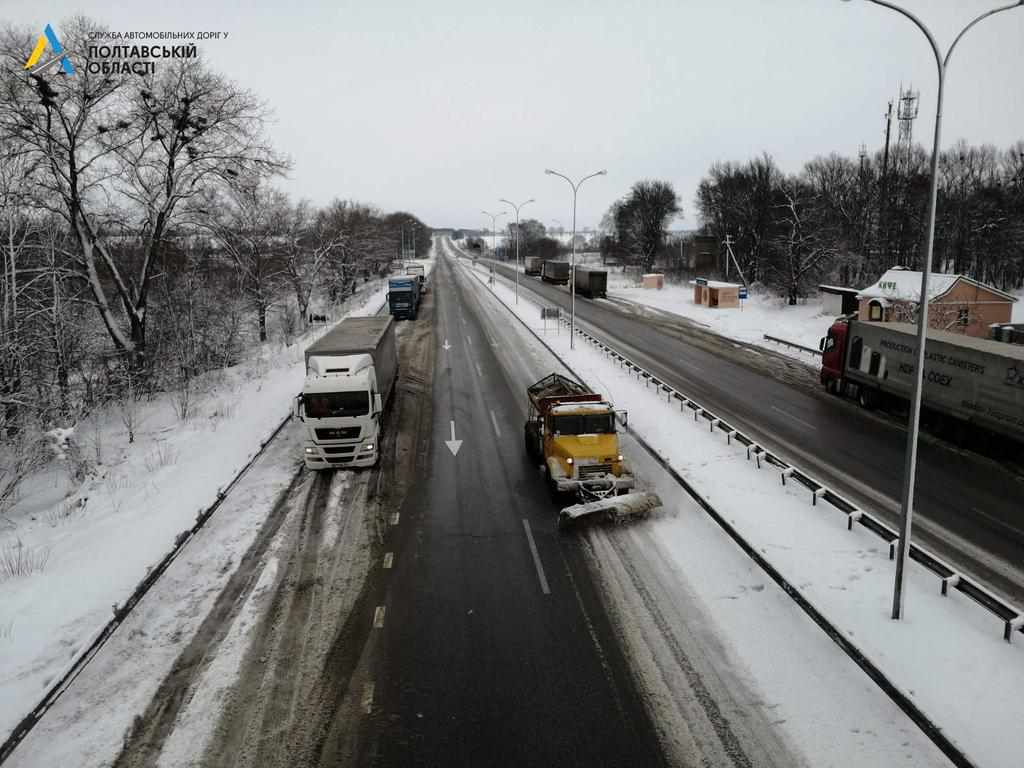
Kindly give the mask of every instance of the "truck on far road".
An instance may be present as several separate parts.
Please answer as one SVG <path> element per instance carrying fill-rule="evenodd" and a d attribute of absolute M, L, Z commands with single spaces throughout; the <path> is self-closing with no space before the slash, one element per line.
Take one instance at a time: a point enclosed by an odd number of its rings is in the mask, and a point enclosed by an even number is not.
<path fill-rule="evenodd" d="M 524 429 L 525 448 L 528 455 L 545 469 L 552 496 L 556 498 L 572 497 L 578 502 L 560 510 L 559 525 L 563 526 L 586 516 L 600 514 L 617 521 L 633 516 L 642 516 L 662 503 L 654 493 L 626 492 L 634 487 L 635 481 L 621 454 L 616 424 L 618 419 L 625 419 L 625 415 L 616 413 L 612 404 L 583 385 L 557 373 L 553 373 L 527 388 L 529 410 Z"/>
<path fill-rule="evenodd" d="M 305 428 L 304 457 L 306 468 L 318 470 L 336 467 L 366 467 L 374 465 L 378 459 L 382 415 L 392 399 L 398 372 L 398 362 L 394 319 L 387 314 L 368 317 L 347 318 L 305 350 L 306 376 L 301 394 L 296 398 L 295 413 Z"/>
<path fill-rule="evenodd" d="M 426 289 L 426 274 L 424 265 L 417 263 L 406 264 L 405 271 L 405 275 L 418 276 L 420 287 L 420 294 L 425 293 Z"/>
<path fill-rule="evenodd" d="M 542 267 L 541 276 L 543 281 L 549 283 L 566 285 L 569 281 L 569 262 L 549 260 L 543 262 Z"/>
<path fill-rule="evenodd" d="M 525 257 L 524 264 L 524 275 L 539 276 L 542 274 L 543 258 L 534 256 Z"/>
<path fill-rule="evenodd" d="M 397 319 L 408 319 L 415 320 L 418 314 L 420 298 L 420 277 L 413 275 L 405 275 L 398 277 L 391 277 L 388 281 L 388 304 L 390 313 Z"/>
<path fill-rule="evenodd" d="M 583 266 L 576 266 L 575 271 L 575 278 L 573 282 L 575 292 L 592 299 L 597 298 L 605 298 L 607 294 L 607 270 Z"/>
<path fill-rule="evenodd" d="M 960 436 L 964 427 L 975 426 L 1024 443 L 1024 346 L 928 329 L 922 396 L 922 420 L 943 432 L 951 424 Z M 915 376 L 917 342 L 915 325 L 889 322 L 867 322 L 845 317 L 837 320 L 819 344 L 822 353 L 821 382 L 830 393 L 853 397 L 865 408 L 894 404 L 901 407 L 909 404 Z"/>

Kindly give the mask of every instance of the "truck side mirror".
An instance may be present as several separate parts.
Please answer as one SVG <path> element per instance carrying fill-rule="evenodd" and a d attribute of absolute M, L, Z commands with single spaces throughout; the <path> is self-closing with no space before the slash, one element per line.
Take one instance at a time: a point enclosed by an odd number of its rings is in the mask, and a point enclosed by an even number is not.
<path fill-rule="evenodd" d="M 825 350 L 825 346 L 826 338 L 822 337 L 819 342 L 819 350 L 823 351 Z"/>
<path fill-rule="evenodd" d="M 295 417 L 301 421 L 304 421 L 304 413 L 302 395 L 298 395 L 295 399 L 294 408 L 294 413 Z"/>
<path fill-rule="evenodd" d="M 620 410 L 615 412 L 615 417 L 618 423 L 624 428 L 628 428 L 628 412 L 624 410 Z"/>
<path fill-rule="evenodd" d="M 383 409 L 382 401 L 382 397 L 380 393 L 376 393 L 374 396 L 374 415 L 377 415 L 381 413 Z"/>

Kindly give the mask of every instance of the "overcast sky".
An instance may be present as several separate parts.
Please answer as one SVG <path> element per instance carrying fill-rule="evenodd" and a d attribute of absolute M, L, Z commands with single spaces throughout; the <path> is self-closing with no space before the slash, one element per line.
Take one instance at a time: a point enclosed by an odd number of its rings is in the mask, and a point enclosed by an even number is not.
<path fill-rule="evenodd" d="M 0 18 L 38 27 L 83 13 L 122 31 L 228 31 L 230 39 L 201 44 L 210 65 L 260 95 L 276 112 L 270 135 L 277 148 L 290 156 L 295 166 L 282 188 L 320 204 L 336 196 L 371 202 L 386 210 L 408 209 L 433 226 L 481 227 L 486 220 L 480 209 L 503 210 L 497 198 L 536 199 L 522 214 L 570 226 L 572 193 L 565 182 L 542 174 L 546 166 L 577 177 L 605 167 L 609 175 L 588 181 L 579 194 L 579 226 L 596 226 L 603 212 L 639 178 L 659 178 L 674 183 L 685 212 L 672 228 L 696 226 L 694 190 L 711 163 L 770 153 L 785 171 L 796 171 L 813 156 L 835 151 L 855 157 L 862 142 L 873 152 L 883 141 L 885 107 L 903 82 L 921 89 L 915 136 L 930 147 L 935 107 L 936 66 L 924 36 L 905 18 L 863 0 L 670 0 L 666 2 L 580 2 L 524 0 L 515 3 L 300 0 L 268 2 L 81 0 L 0 0 Z M 1024 61 L 1024 11 L 1024 7 L 980 23 L 959 44 L 948 74 L 943 133 L 945 147 L 959 138 L 1005 147 L 1024 136 L 1024 99 L 1019 98 Z M 974 16 L 1007 0 L 906 0 L 903 4 L 923 18 L 944 48 Z"/>

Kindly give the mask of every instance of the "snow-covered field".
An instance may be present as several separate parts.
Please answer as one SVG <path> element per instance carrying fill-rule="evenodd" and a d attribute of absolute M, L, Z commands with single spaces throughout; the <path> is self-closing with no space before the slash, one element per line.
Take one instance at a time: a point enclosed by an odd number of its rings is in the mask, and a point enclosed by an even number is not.
<path fill-rule="evenodd" d="M 767 467 L 757 471 L 740 444 L 727 445 L 725 435 L 691 419 L 581 340 L 570 352 L 567 332 L 544 331 L 537 306 L 521 297 L 517 312 L 573 370 L 629 411 L 631 427 L 682 475 L 809 600 L 980 766 L 1019 767 L 1024 746 L 1017 703 L 1024 686 L 1024 641 L 1010 645 L 1002 640 L 1002 622 L 958 592 L 941 597 L 937 578 L 913 562 L 908 567 L 905 620 L 896 623 L 889 619 L 894 568 L 883 541 L 859 526 L 847 532 L 844 515 L 826 505 L 811 506 L 809 491 L 797 484 L 781 485 L 779 473 Z M 758 647 L 778 647 L 777 634 L 792 638 L 794 648 L 781 650 L 791 662 L 803 652 L 798 628 L 780 623 L 796 621 L 781 610 L 777 618 L 765 618 L 753 604 L 762 604 L 767 578 L 752 567 L 747 583 L 713 582 L 724 536 L 719 536 L 718 552 L 696 545 L 693 515 L 668 513 L 636 534 L 650 550 L 650 560 L 666 559 L 686 579 L 731 650 L 741 657 L 767 697 L 783 702 L 780 725 L 812 755 L 827 755 L 813 764 L 842 765 L 942 764 L 919 749 L 924 737 L 907 721 L 878 725 L 890 703 L 874 688 L 875 696 L 842 702 L 852 716 L 855 747 L 844 755 L 837 732 L 841 725 L 821 721 L 828 706 L 822 699 L 840 679 L 814 668 L 809 654 L 806 669 L 811 681 L 786 678 L 780 671 L 782 658 L 764 654 Z M 513 293 L 502 280 L 493 289 L 505 305 L 512 305 Z M 761 625 L 741 617 L 750 611 L 760 616 Z M 755 634 L 753 643 L 729 630 Z M 658 487 L 657 491 L 672 495 L 673 489 Z"/>
<path fill-rule="evenodd" d="M 132 405 L 135 440 L 129 445 L 122 406 L 94 415 L 74 429 L 74 441 L 96 462 L 97 472 L 77 488 L 58 461 L 30 481 L 0 532 L 0 547 L 4 553 L 20 551 L 37 559 L 40 565 L 33 573 L 5 578 L 0 584 L 0 733 L 6 734 L 39 700 L 52 680 L 76 657 L 94 633 L 110 619 L 112 606 L 124 601 L 147 572 L 173 547 L 175 537 L 194 523 L 197 513 L 208 506 L 289 412 L 304 375 L 303 348 L 321 329 L 316 329 L 289 346 L 268 344 L 255 350 L 243 364 L 199 376 L 190 392 L 187 417 L 181 418 L 181 393 L 171 393 Z M 340 310 L 345 315 L 375 314 L 385 302 L 386 283 L 377 281 L 368 284 Z M 434 261 L 423 261 L 429 273 Z"/>

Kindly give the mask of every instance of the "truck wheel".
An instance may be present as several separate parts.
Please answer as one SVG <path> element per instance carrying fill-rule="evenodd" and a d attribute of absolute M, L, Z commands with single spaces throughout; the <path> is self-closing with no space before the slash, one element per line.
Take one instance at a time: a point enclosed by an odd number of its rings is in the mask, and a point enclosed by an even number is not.
<path fill-rule="evenodd" d="M 834 379 L 830 379 L 826 384 L 825 388 L 828 393 L 834 396 L 838 396 L 841 394 L 841 390 L 838 381 Z"/>
<path fill-rule="evenodd" d="M 859 388 L 857 400 L 859 405 L 866 410 L 873 410 L 875 400 L 872 391 L 862 386 Z"/>

